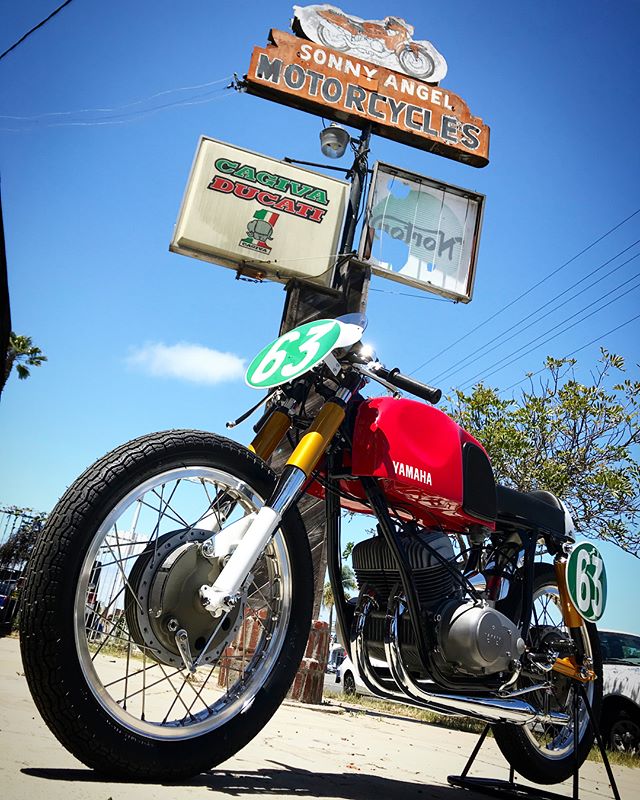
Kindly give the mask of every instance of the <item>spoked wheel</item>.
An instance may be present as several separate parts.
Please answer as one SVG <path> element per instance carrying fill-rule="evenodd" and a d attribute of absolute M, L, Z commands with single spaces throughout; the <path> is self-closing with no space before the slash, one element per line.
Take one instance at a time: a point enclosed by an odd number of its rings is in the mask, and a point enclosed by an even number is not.
<path fill-rule="evenodd" d="M 30 564 L 20 636 L 24 665 L 31 692 L 45 720 L 59 740 L 84 763 L 103 772 L 136 779 L 176 779 L 208 768 L 234 754 L 263 727 L 285 696 L 301 658 L 310 626 L 312 573 L 308 543 L 299 515 L 290 513 L 251 571 L 238 602 L 216 619 L 200 603 L 199 587 L 214 582 L 235 542 L 223 532 L 230 525 L 259 510 L 273 487 L 275 476 L 257 457 L 233 442 L 199 431 L 173 431 L 140 438 L 104 457 L 75 482 L 56 507 Z"/>
<path fill-rule="evenodd" d="M 570 715 L 571 721 L 566 727 L 541 722 L 518 726 L 503 724 L 494 726 L 495 739 L 507 761 L 524 777 L 536 783 L 547 784 L 557 783 L 567 779 L 574 771 L 574 750 L 577 741 L 579 765 L 584 761 L 593 743 L 594 737 L 585 703 L 580 699 L 577 736 L 573 721 L 573 700 L 575 688 L 571 679 L 552 671 L 547 674 L 552 688 L 527 694 L 528 701 L 545 711 L 560 711 Z M 537 564 L 534 586 L 534 602 L 529 641 L 534 651 L 539 644 L 541 637 L 558 636 L 564 640 L 570 637 L 570 631 L 564 626 L 555 571 L 551 564 Z M 595 717 L 599 718 L 602 695 L 602 665 L 599 642 L 595 626 L 584 621 L 577 632 L 578 640 L 598 677 L 595 681 L 586 684 L 584 688 Z M 519 682 L 519 688 L 543 681 L 524 678 Z"/>
<path fill-rule="evenodd" d="M 341 30 L 336 26 L 332 25 L 320 25 L 318 28 L 318 35 L 322 44 L 326 45 L 327 47 L 341 51 L 346 51 L 349 47 L 349 38 L 346 33 Z"/>
<path fill-rule="evenodd" d="M 403 70 L 407 73 L 417 78 L 424 80 L 428 79 L 435 72 L 435 64 L 432 58 L 426 50 L 422 47 L 413 49 L 410 47 L 405 47 L 397 53 L 398 60 Z"/>

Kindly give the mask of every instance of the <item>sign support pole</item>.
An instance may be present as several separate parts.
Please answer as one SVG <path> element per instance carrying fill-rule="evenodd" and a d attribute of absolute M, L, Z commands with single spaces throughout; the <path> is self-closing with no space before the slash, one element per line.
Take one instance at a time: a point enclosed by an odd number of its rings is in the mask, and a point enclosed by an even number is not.
<path fill-rule="evenodd" d="M 340 247 L 341 254 L 345 255 L 352 251 L 364 186 L 366 182 L 368 166 L 367 157 L 370 149 L 371 125 L 367 123 L 358 142 L 354 162 L 349 174 L 351 178 L 351 188 L 348 205 L 348 209 Z M 348 262 L 337 268 L 334 277 L 334 288 L 342 289 L 346 280 L 346 276 L 349 266 Z"/>
<path fill-rule="evenodd" d="M 341 239 L 340 252 L 331 288 L 296 279 L 289 281 L 286 287 L 286 297 L 279 331 L 280 335 L 297 326 L 316 319 L 336 317 L 351 312 L 365 313 L 370 275 L 369 268 L 350 265 L 349 255 L 352 250 L 368 169 L 367 162 L 372 126 L 367 125 L 360 136 L 353 163 L 347 174 L 352 179 L 346 217 Z M 324 502 L 304 495 L 298 506 L 306 526 L 312 553 L 315 583 L 313 617 L 317 620 L 320 610 L 327 557 L 325 535 L 325 517 Z M 291 452 L 289 444 L 285 440 L 269 463 L 276 472 L 281 469 Z M 324 399 L 312 392 L 307 402 L 307 410 L 311 413 L 321 405 Z"/>

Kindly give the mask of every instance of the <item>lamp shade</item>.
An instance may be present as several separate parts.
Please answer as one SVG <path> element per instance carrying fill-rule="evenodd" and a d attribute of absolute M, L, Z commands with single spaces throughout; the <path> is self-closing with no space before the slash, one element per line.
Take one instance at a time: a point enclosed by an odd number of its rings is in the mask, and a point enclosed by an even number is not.
<path fill-rule="evenodd" d="M 346 130 L 336 123 L 331 123 L 328 127 L 322 130 L 320 134 L 321 151 L 326 157 L 333 158 L 339 158 L 343 156 L 350 140 L 350 135 Z"/>

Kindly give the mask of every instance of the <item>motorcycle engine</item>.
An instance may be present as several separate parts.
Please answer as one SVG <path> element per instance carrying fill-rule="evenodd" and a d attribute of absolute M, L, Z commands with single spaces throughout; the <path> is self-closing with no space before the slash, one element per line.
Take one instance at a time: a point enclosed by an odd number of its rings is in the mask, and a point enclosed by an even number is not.
<path fill-rule="evenodd" d="M 413 523 L 408 523 L 402 533 L 402 541 L 413 575 L 415 588 L 422 613 L 422 624 L 429 627 L 429 639 L 433 644 L 433 654 L 441 670 L 448 675 L 483 676 L 511 670 L 511 663 L 523 653 L 524 645 L 516 625 L 503 614 L 484 601 L 466 595 L 453 573 L 459 571 L 450 537 L 439 530 L 424 529 Z M 376 536 L 355 545 L 352 552 L 352 561 L 359 588 L 373 594 L 379 608 L 369 614 L 365 631 L 370 657 L 385 660 L 384 639 L 386 614 L 389 598 L 401 582 L 392 554 L 383 536 Z M 430 677 L 419 655 L 411 620 L 406 612 L 400 620 L 401 653 L 407 668 L 421 677 Z"/>

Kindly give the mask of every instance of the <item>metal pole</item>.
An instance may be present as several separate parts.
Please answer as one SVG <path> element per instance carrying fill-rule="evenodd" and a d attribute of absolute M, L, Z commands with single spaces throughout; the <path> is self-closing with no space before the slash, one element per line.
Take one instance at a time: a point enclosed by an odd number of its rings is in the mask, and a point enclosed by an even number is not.
<path fill-rule="evenodd" d="M 371 126 L 367 125 L 364 129 L 358 143 L 354 161 L 348 176 L 351 177 L 351 187 L 345 224 L 343 231 L 340 249 L 341 254 L 346 254 L 352 251 L 358 219 L 362 196 L 367 174 L 367 157 L 371 133 Z M 343 289 L 348 268 L 348 262 L 336 270 L 332 286 L 337 289 Z"/>
<path fill-rule="evenodd" d="M 0 186 L 0 392 L 1 394 L 4 382 L 11 328 L 10 302 L 9 295 L 5 241 L 2 211 L 1 188 Z"/>

